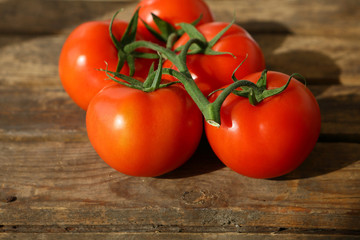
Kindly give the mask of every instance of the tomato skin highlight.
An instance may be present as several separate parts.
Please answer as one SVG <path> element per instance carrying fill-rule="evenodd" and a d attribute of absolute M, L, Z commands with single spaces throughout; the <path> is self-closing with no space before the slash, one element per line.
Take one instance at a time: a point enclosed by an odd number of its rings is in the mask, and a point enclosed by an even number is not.
<path fill-rule="evenodd" d="M 69 95 L 82 109 L 86 110 L 89 103 L 93 96 L 103 88 L 109 81 L 106 81 L 106 73 L 96 70 L 101 68 L 105 69 L 107 62 L 109 70 L 115 71 L 118 59 L 116 47 L 113 44 L 108 32 L 109 22 L 102 22 L 94 21 L 81 24 L 71 32 L 64 44 L 60 55 L 59 64 L 59 73 L 64 89 Z M 120 38 L 127 26 L 126 22 L 115 21 L 113 27 L 113 31 L 117 38 Z M 120 72 L 127 75 L 130 71 L 126 65 Z"/>
<path fill-rule="evenodd" d="M 298 167 L 307 157 L 315 146 L 320 133 L 321 121 L 320 110 L 317 102 L 314 96 L 303 84 L 293 78 L 288 87 L 284 92 L 266 99 L 262 102 L 255 106 L 251 105 L 248 99 L 231 94 L 226 99 L 221 108 L 221 127 L 217 128 L 205 123 L 205 131 L 209 142 L 213 150 L 220 160 L 227 166 L 236 172 L 249 177 L 256 178 L 274 178 L 289 173 Z M 268 72 L 267 79 L 267 88 L 269 89 L 283 86 L 290 76 L 277 72 Z M 262 73 L 255 73 L 243 78 L 255 83 Z M 209 100 L 213 101 L 219 93 L 215 93 Z"/>
<path fill-rule="evenodd" d="M 197 148 L 203 131 L 203 121 L 201 113 L 186 92 L 181 87 L 173 86 L 162 88 L 150 93 L 122 86 L 117 83 L 106 87 L 94 97 L 89 106 L 86 117 L 86 124 L 89 139 L 99 156 L 109 165 L 118 171 L 128 175 L 150 177 L 158 176 L 171 171 L 180 166 L 190 158 Z"/>
<path fill-rule="evenodd" d="M 100 71 L 97 69 L 104 69 L 108 66 L 108 70 L 115 71 L 117 66 L 118 58 L 118 52 L 109 35 L 109 27 L 110 21 L 91 21 L 80 25 L 72 31 L 66 40 L 61 51 L 58 65 L 60 79 L 65 90 L 77 105 L 86 110 L 90 101 L 103 87 L 109 83 L 106 75 L 104 71 Z M 144 77 L 145 79 L 152 61 L 145 59 L 135 59 L 136 69 L 135 76 Z M 120 39 L 128 26 L 127 22 L 114 20 L 112 29 L 113 33 L 117 39 Z M 129 68 L 126 62 L 119 73 L 129 75 Z"/>
<path fill-rule="evenodd" d="M 160 31 L 153 20 L 151 13 L 155 14 L 162 19 L 170 23 L 174 27 L 178 29 L 177 23 L 191 23 L 200 17 L 202 13 L 202 18 L 198 24 L 199 25 L 209 22 L 212 22 L 214 19 L 211 11 L 205 1 L 201 0 L 145 0 L 141 0 L 136 7 L 137 10 L 140 6 L 139 15 L 138 30 L 141 35 L 146 39 L 153 42 L 160 44 L 160 41 L 149 32 L 146 28 L 144 24 L 141 20 L 145 21 L 148 24 L 157 31 Z"/>
<path fill-rule="evenodd" d="M 265 60 L 261 49 L 257 43 L 247 31 L 238 25 L 233 24 L 217 42 L 212 48 L 215 51 L 232 53 L 234 56 L 229 54 L 215 55 L 193 54 L 187 56 L 187 66 L 194 80 L 202 92 L 206 95 L 210 94 L 213 91 L 233 82 L 232 75 L 236 68 L 243 62 L 239 69 L 236 71 L 235 76 L 240 79 L 249 74 L 265 69 Z M 222 22 L 212 22 L 201 25 L 197 29 L 203 34 L 207 41 L 209 41 L 214 38 L 216 34 L 226 27 L 230 23 Z M 189 38 L 188 34 L 184 34 L 174 45 L 174 49 L 179 47 L 185 45 Z M 164 67 L 176 69 L 177 68 L 169 61 L 164 62 Z M 168 75 L 167 79 L 171 81 L 177 80 L 169 76 Z"/>

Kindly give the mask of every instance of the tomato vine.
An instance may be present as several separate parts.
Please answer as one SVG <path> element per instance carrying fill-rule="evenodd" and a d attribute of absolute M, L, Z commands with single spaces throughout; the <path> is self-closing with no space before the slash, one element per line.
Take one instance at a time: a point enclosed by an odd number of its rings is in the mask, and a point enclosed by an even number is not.
<path fill-rule="evenodd" d="M 120 49 L 119 61 L 119 65 L 123 64 L 126 59 L 132 61 L 132 55 L 138 48 L 147 48 L 157 52 L 162 57 L 172 62 L 178 69 L 178 71 L 167 68 L 162 69 L 161 72 L 172 76 L 179 80 L 183 85 L 204 116 L 205 120 L 210 124 L 218 127 L 221 125 L 220 114 L 220 109 L 222 104 L 230 93 L 234 93 L 240 96 L 248 97 L 251 103 L 255 104 L 265 98 L 279 93 L 287 87 L 288 83 L 281 88 L 270 90 L 266 90 L 266 81 L 260 79 L 258 86 L 246 80 L 239 80 L 235 78 L 235 73 L 246 59 L 245 59 L 233 73 L 233 77 L 234 83 L 229 85 L 212 103 L 207 98 L 201 91 L 194 81 L 188 68 L 186 62 L 187 55 L 200 53 L 210 55 L 232 54 L 228 52 L 218 52 L 211 49 L 225 32 L 230 28 L 234 21 L 232 21 L 214 37 L 209 42 L 192 24 L 182 23 L 179 24 L 182 28 L 190 37 L 189 41 L 179 49 L 172 50 L 168 46 L 164 47 L 152 42 L 141 40 L 136 42 L 133 36 L 133 41 L 128 41 L 127 44 Z M 114 72 L 108 72 L 108 76 L 114 80 L 109 74 L 110 73 L 115 76 L 134 83 L 133 87 L 139 87 L 139 81 L 134 80 L 130 80 L 128 76 Z M 138 11 L 137 9 L 131 21 L 136 25 Z M 139 55 L 136 57 L 154 57 L 150 54 L 145 55 Z M 293 74 L 289 80 L 294 76 L 301 76 L 298 74 Z M 235 90 L 241 86 L 245 89 L 239 90 Z M 150 90 L 145 88 L 141 87 L 145 92 Z M 115 18 L 117 12 L 113 17 L 112 22 Z M 129 28 L 134 28 L 132 24 Z M 172 34 L 167 36 L 172 38 Z M 263 72 L 266 74 L 266 70 Z M 155 90 L 156 88 L 151 89 Z"/>
<path fill-rule="evenodd" d="M 293 170 L 308 156 L 315 144 L 320 132 L 320 111 L 315 98 L 303 84 L 294 78 L 305 79 L 298 72 L 291 75 L 266 70 L 264 56 L 259 46 L 247 31 L 234 23 L 214 22 L 211 13 L 203 0 L 186 0 L 190 4 L 197 4 L 197 10 L 186 16 L 175 8 L 183 8 L 184 0 L 174 0 L 165 8 L 170 11 L 161 12 L 162 17 L 153 13 L 152 9 L 171 1 L 153 0 L 141 0 L 139 7 L 149 7 L 140 17 L 141 9 L 137 7 L 129 23 L 114 20 L 121 10 L 115 13 L 110 22 L 95 21 L 79 26 L 66 41 L 60 55 L 59 66 L 59 74 L 64 88 L 79 106 L 87 111 L 86 122 L 89 139 L 98 153 L 110 166 L 126 174 L 136 176 L 157 176 L 173 170 L 189 159 L 197 148 L 204 128 L 209 143 L 219 159 L 236 172 L 247 176 L 259 178 L 269 178 L 279 176 Z M 100 68 L 105 60 L 106 69 Z M 266 150 L 259 151 L 259 146 Z M 109 79 L 104 78 L 103 71 Z M 136 140 L 128 141 L 135 136 Z M 139 22 L 142 27 L 139 31 Z"/>

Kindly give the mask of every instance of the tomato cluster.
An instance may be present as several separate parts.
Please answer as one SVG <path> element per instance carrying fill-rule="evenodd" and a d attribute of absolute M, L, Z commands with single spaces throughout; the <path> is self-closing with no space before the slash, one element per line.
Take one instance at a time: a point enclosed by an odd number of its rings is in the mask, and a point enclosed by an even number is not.
<path fill-rule="evenodd" d="M 278 72 L 265 70 L 264 56 L 258 44 L 244 28 L 234 23 L 215 21 L 211 10 L 204 0 L 143 0 L 138 3 L 132 19 L 128 22 L 115 20 L 116 13 L 112 21 L 95 21 L 82 24 L 71 33 L 64 44 L 59 58 L 59 75 L 65 90 L 78 106 L 87 111 L 86 123 L 89 140 L 101 158 L 109 165 L 120 172 L 134 176 L 159 176 L 175 169 L 188 160 L 197 149 L 204 129 L 210 145 L 217 156 L 226 166 L 243 175 L 256 178 L 271 178 L 283 175 L 293 170 L 303 162 L 316 144 L 320 131 L 320 110 L 315 98 L 309 90 L 294 77 L 303 78 L 298 74 L 288 75 Z"/>

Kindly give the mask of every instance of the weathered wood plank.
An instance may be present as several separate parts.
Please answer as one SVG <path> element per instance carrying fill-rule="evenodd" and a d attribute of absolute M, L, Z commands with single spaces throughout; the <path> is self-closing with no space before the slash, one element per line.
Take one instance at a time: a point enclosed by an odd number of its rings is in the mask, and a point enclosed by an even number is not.
<path fill-rule="evenodd" d="M 304 36 L 259 34 L 253 36 L 259 43 L 263 50 L 267 64 L 267 69 L 281 71 L 289 74 L 296 72 L 303 74 L 311 85 L 319 84 L 323 84 L 327 85 L 332 84 L 360 85 L 360 68 L 358 67 L 360 62 L 360 47 L 357 40 L 338 38 L 330 38 L 326 36 Z M 67 36 L 65 33 L 60 35 L 48 35 L 35 37 L 31 36 L 0 36 L 0 67 L 0 85 L 10 85 L 15 86 L 20 85 L 28 87 L 37 86 L 48 86 L 61 85 L 58 76 L 58 60 L 62 46 Z"/>
<path fill-rule="evenodd" d="M 218 19 L 230 21 L 235 11 L 237 21 L 243 24 L 251 32 L 257 32 L 262 33 L 266 32 L 277 33 L 288 33 L 310 35 L 333 36 L 355 38 L 360 34 L 360 27 L 358 23 L 360 16 L 359 12 L 360 4 L 358 0 L 347 0 L 343 1 L 331 0 L 320 0 L 314 1 L 308 0 L 304 1 L 300 0 L 289 0 L 281 1 L 281 5 L 277 0 L 244 1 L 228 0 L 217 0 L 213 1 L 207 1 L 218 17 Z"/>
<path fill-rule="evenodd" d="M 360 47 L 357 40 L 352 40 L 348 38 L 337 38 L 326 36 L 279 35 L 253 35 L 258 42 L 264 53 L 266 64 L 268 69 L 280 71 L 289 74 L 296 72 L 300 73 L 307 78 L 310 84 L 323 84 L 327 85 L 331 84 L 360 85 L 360 69 L 359 67 L 360 59 L 359 55 Z"/>
<path fill-rule="evenodd" d="M 315 95 L 319 104 L 322 118 L 322 128 L 321 133 L 323 136 L 322 140 L 332 139 L 337 138 L 337 141 L 348 141 L 359 142 L 360 139 L 358 134 L 360 131 L 360 102 L 359 87 L 341 86 L 336 85 L 324 87 L 314 86 L 315 87 L 309 86 Z"/>
<path fill-rule="evenodd" d="M 51 86 L 61 84 L 58 75 L 58 60 L 62 46 L 65 40 L 66 36 L 47 35 L 45 36 L 0 36 L 0 85 L 10 85 L 18 87 Z"/>
<path fill-rule="evenodd" d="M 58 142 L 0 142 L 0 170 L 1 193 L 0 200 L 0 221 L 2 225 L 72 225 L 76 224 L 95 225 L 120 225 L 137 228 L 153 224 L 183 228 L 204 228 L 228 231 L 236 231 L 237 226 L 247 226 L 349 230 L 354 231 L 360 228 L 360 178 L 359 174 L 360 163 L 358 159 L 360 152 L 359 144 L 319 143 L 306 162 L 295 172 L 279 179 L 265 180 L 247 178 L 233 172 L 221 164 L 204 142 L 191 160 L 182 167 L 164 176 L 157 178 L 139 178 L 126 176 L 111 169 L 98 157 L 89 142 L 70 143 Z"/>
<path fill-rule="evenodd" d="M 85 121 L 85 112 L 76 105 L 61 87 L 49 88 L 24 88 L 20 85 L 19 88 L 0 88 L 0 141 L 66 141 L 83 141 L 87 140 Z"/>
<path fill-rule="evenodd" d="M 360 236 L 348 235 L 333 235 L 311 234 L 252 234 L 230 233 L 179 233 L 175 234 L 169 233 L 82 233 L 78 234 L 70 233 L 24 233 L 26 234 L 18 233 L 0 233 L 0 239 L 4 239 L 41 240 L 45 239 L 52 240 L 93 240 L 103 239 L 112 240 L 167 240 L 171 239 L 182 240 L 201 240 L 205 239 L 212 240 L 262 240 L 266 239 L 271 240 L 275 239 L 298 240 L 345 240 L 360 239 Z"/>
<path fill-rule="evenodd" d="M 110 19 L 115 12 L 120 9 L 126 10 L 121 13 L 121 20 L 129 21 L 136 5 L 136 0 L 100 1 L 87 1 L 79 0 L 73 1 L 53 0 L 55 1 L 34 0 L 30 1 L 24 0 L 12 0 L 10 1 L 4 1 L 0 2 L 0 15 L 2 16 L 2 20 L 0 23 L 0 33 L 7 34 L 40 34 L 57 33 L 61 31 L 67 31 L 82 23 L 82 22 L 100 19 Z"/>
<path fill-rule="evenodd" d="M 12 1 L 0 0 L 0 104 L 0 239 L 218 239 L 359 239 L 360 219 L 360 111 L 360 60 L 358 38 L 360 34 L 360 2 L 356 0 L 304 0 L 286 0 L 279 5 L 278 0 L 245 1 L 225 0 L 207 0 L 219 21 L 230 21 L 235 10 L 237 22 L 250 31 L 263 49 L 269 69 L 282 71 L 286 73 L 300 72 L 307 78 L 310 89 L 315 93 L 322 112 L 322 128 L 319 142 L 309 157 L 297 170 L 283 177 L 268 180 L 250 179 L 239 175 L 224 166 L 213 153 L 204 138 L 194 156 L 183 166 L 167 175 L 156 178 L 138 178 L 126 176 L 108 167 L 98 156 L 87 139 L 85 124 L 85 113 L 75 105 L 63 90 L 57 72 L 58 55 L 68 33 L 80 23 L 94 19 L 109 19 L 118 8 L 126 8 L 119 18 L 129 20 L 137 0 L 78 0 L 32 1 L 20 0 Z"/>
<path fill-rule="evenodd" d="M 246 26 L 249 31 L 254 32 L 273 32 L 277 33 L 290 32 L 298 34 L 304 34 L 334 36 L 344 36 L 354 38 L 360 36 L 359 16 L 360 3 L 356 0 L 322 0 L 318 1 L 304 0 L 290 0 L 282 1 L 280 5 L 277 0 L 246 1 L 228 0 L 207 0 L 207 2 L 214 13 L 216 21 L 231 21 L 235 11 L 237 20 Z M 122 19 L 129 20 L 137 1 L 133 0 L 88 1 L 78 0 L 65 1 L 61 0 L 51 1 L 34 0 L 36 1 L 16 0 L 18 1 L 2 1 L 0 7 L 0 14 L 2 17 L 0 24 L 0 32 L 5 33 L 54 33 L 66 30 L 84 21 L 95 19 L 109 19 L 115 11 L 121 8 L 125 9 L 121 16 Z"/>

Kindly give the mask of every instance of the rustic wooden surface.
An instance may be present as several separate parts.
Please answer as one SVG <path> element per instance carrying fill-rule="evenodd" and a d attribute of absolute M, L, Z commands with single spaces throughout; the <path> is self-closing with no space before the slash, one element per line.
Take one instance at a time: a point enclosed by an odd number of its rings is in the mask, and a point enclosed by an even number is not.
<path fill-rule="evenodd" d="M 263 48 L 269 69 L 282 71 L 286 73 L 299 72 L 307 77 L 309 86 L 319 101 L 322 115 L 322 129 L 318 144 L 307 160 L 293 173 L 276 179 L 260 180 L 243 177 L 224 167 L 212 152 L 205 139 L 191 160 L 180 168 L 164 176 L 156 178 L 135 178 L 118 173 L 106 165 L 97 155 L 88 141 L 85 126 L 85 113 L 74 104 L 63 90 L 57 73 L 57 63 L 61 47 L 70 31 L 84 21 L 109 18 L 119 8 L 125 9 L 120 18 L 129 20 L 136 0 L 110 0 L 30 1 L 0 0 L 0 239 L 218 239 L 291 239 L 358 239 L 360 232 L 360 36 L 360 0 L 286 0 L 280 2 L 276 0 L 247 1 L 243 0 L 207 0 L 218 21 L 230 21 L 235 8 L 237 22 L 248 30 Z"/>

